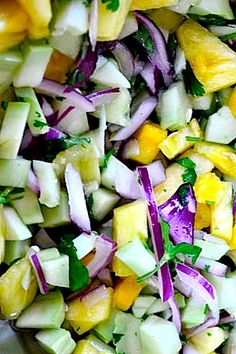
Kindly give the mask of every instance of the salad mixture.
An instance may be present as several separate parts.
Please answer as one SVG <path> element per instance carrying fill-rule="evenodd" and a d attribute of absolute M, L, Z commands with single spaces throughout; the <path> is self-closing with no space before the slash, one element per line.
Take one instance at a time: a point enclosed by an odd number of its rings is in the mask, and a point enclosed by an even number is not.
<path fill-rule="evenodd" d="M 1 0 L 0 5 L 0 257 L 0 315 L 2 320 L 8 320 L 16 331 L 32 331 L 36 341 L 50 354 L 99 354 L 103 353 L 132 354 L 236 354 L 236 197 L 236 65 L 236 5 L 225 0 Z"/>

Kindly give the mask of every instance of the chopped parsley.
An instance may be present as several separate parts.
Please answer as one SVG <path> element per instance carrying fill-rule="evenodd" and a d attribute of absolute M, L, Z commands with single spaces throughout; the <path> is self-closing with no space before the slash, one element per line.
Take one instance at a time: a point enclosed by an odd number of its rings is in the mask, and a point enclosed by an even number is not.
<path fill-rule="evenodd" d="M 207 331 L 207 336 L 212 336 L 212 333 L 208 332 Z"/>
<path fill-rule="evenodd" d="M 209 310 L 209 306 L 207 303 L 204 308 L 204 314 L 207 315 L 208 315 L 210 308 Z"/>
<path fill-rule="evenodd" d="M 101 171 L 102 171 L 107 168 L 108 162 L 111 156 L 114 154 L 115 150 L 113 147 L 112 149 L 111 149 L 104 155 L 103 159 L 100 163 L 100 167 Z"/>
<path fill-rule="evenodd" d="M 210 266 L 209 264 L 205 264 L 204 269 L 206 272 L 209 272 Z"/>
<path fill-rule="evenodd" d="M 203 139 L 201 137 L 187 136 L 186 137 L 186 141 L 193 142 L 201 142 Z"/>
<path fill-rule="evenodd" d="M 189 183 L 193 186 L 197 178 L 197 175 L 195 169 L 196 165 L 190 158 L 186 157 L 185 157 L 175 161 L 179 164 L 184 167 L 185 167 L 185 170 L 183 174 L 182 173 L 182 178 L 184 183 Z"/>
<path fill-rule="evenodd" d="M 104 4 L 106 4 L 106 9 L 112 11 L 110 12 L 114 12 L 118 10 L 119 6 L 119 0 L 102 0 L 100 1 Z"/>
<path fill-rule="evenodd" d="M 213 206 L 216 204 L 214 203 L 216 202 L 207 200 L 206 199 L 205 204 L 209 206 Z"/>
<path fill-rule="evenodd" d="M 82 137 L 79 135 L 74 136 L 69 138 L 58 139 L 60 140 L 60 145 L 62 150 L 64 150 L 76 145 L 82 144 L 86 144 L 91 142 L 91 139 L 86 137 Z"/>
<path fill-rule="evenodd" d="M 232 21 L 228 20 L 227 20 L 217 15 L 213 14 L 203 15 L 193 14 L 189 14 L 189 18 L 190 17 L 196 21 L 201 23 L 205 25 L 213 25 L 222 26 L 226 25 L 230 23 L 235 23 L 235 20 Z"/>
<path fill-rule="evenodd" d="M 40 118 L 41 116 L 40 112 L 37 111 L 35 112 L 37 117 Z"/>
<path fill-rule="evenodd" d="M 35 119 L 33 123 L 33 126 L 38 128 L 42 129 L 47 126 L 49 125 L 45 122 Z"/>
<path fill-rule="evenodd" d="M 149 279 L 152 275 L 156 273 L 158 269 L 157 265 L 153 270 L 137 278 L 137 283 L 139 283 L 146 280 L 147 279 Z"/>
<path fill-rule="evenodd" d="M 183 75 L 186 88 L 187 92 L 193 96 L 197 97 L 198 96 L 203 96 L 206 92 L 202 84 L 196 77 L 189 63 L 187 61 L 186 65 L 186 69 L 183 71 Z"/>
<path fill-rule="evenodd" d="M 10 202 L 11 201 L 22 199 L 23 197 L 22 195 L 18 195 L 24 192 L 24 188 L 22 188 L 0 187 L 0 204 L 6 204 Z"/>
<path fill-rule="evenodd" d="M 147 53 L 147 54 L 151 54 L 154 52 L 155 48 L 154 44 L 149 32 L 145 26 L 140 24 L 139 29 L 133 36 L 134 39 L 144 48 Z"/>

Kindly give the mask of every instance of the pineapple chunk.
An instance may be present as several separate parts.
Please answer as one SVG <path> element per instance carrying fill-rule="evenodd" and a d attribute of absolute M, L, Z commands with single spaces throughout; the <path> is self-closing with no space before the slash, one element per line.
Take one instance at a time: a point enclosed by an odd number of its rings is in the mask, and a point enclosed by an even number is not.
<path fill-rule="evenodd" d="M 1 264 L 4 258 L 5 252 L 5 229 L 3 213 L 3 206 L 1 203 L 0 208 L 0 264 Z"/>
<path fill-rule="evenodd" d="M 115 352 L 115 350 L 109 346 L 99 339 L 92 335 L 90 335 L 84 339 L 78 341 L 75 349 L 73 352 L 73 354 L 114 354 Z"/>
<path fill-rule="evenodd" d="M 17 318 L 24 309 L 32 303 L 36 294 L 38 286 L 35 276 L 32 273 L 31 265 L 28 258 L 24 258 L 19 261 L 10 267 L 0 278 L 0 304 L 1 312 L 6 319 L 13 319 Z"/>
<path fill-rule="evenodd" d="M 213 173 L 207 173 L 203 175 L 198 177 L 195 183 L 194 188 L 195 196 L 198 203 L 215 204 L 219 202 L 222 198 L 224 194 L 224 187 L 219 177 L 218 177 Z"/>
<path fill-rule="evenodd" d="M 189 141 L 185 138 L 189 136 L 193 137 L 197 137 L 201 138 L 202 137 L 202 133 L 198 123 L 196 119 L 192 119 L 189 124 L 188 126 L 183 128 L 178 131 L 171 134 L 161 143 L 160 142 L 159 147 L 162 152 L 168 159 L 172 159 L 181 153 L 182 153 L 187 150 L 193 146 L 194 146 L 195 142 Z"/>
<path fill-rule="evenodd" d="M 231 238 L 230 246 L 231 250 L 236 250 L 236 222 L 233 228 L 233 232 L 232 239 Z"/>
<path fill-rule="evenodd" d="M 148 237 L 147 220 L 147 214 L 146 205 L 145 201 L 141 200 L 137 200 L 137 201 L 124 205 L 114 209 L 113 224 L 113 240 L 117 243 L 118 247 L 122 246 L 133 240 L 138 236 L 141 240 L 145 241 Z M 115 257 L 113 257 L 112 267 L 115 274 L 122 277 L 132 275 L 134 275 L 133 271 L 128 268 L 124 263 Z"/>
<path fill-rule="evenodd" d="M 113 306 L 120 310 L 125 311 L 126 311 L 131 307 L 138 296 L 142 289 L 145 285 L 143 282 L 137 283 L 137 277 L 133 276 L 129 276 L 127 277 L 122 279 L 118 282 L 114 288 L 113 299 Z"/>
<path fill-rule="evenodd" d="M 236 83 L 236 56 L 235 52 L 213 34 L 196 22 L 190 19 L 181 25 L 177 32 L 177 37 L 181 47 L 185 54 L 186 58 L 189 62 L 197 78 L 204 86 L 206 93 L 214 92 L 223 88 L 228 87 L 235 83 Z"/>
<path fill-rule="evenodd" d="M 219 169 L 221 172 L 234 179 L 236 179 L 236 155 L 233 149 L 228 146 L 221 144 L 212 143 L 200 142 L 202 143 L 197 143 L 194 148 L 195 151 L 201 155 L 205 157 L 213 163 L 217 169 Z"/>
<path fill-rule="evenodd" d="M 184 19 L 185 18 L 181 15 L 175 12 L 169 10 L 165 8 L 161 8 L 161 9 L 154 10 L 148 15 L 156 25 L 166 30 L 170 33 L 172 33 L 176 31 L 179 26 L 180 26 Z"/>
<path fill-rule="evenodd" d="M 107 297 L 94 305 L 89 307 L 78 297 L 71 301 L 72 302 L 67 303 L 68 307 L 68 311 L 66 313 L 66 318 L 77 334 L 78 333 L 80 335 L 88 331 L 99 323 L 109 318 L 112 304 L 112 298 L 113 288 L 107 288 Z"/>
<path fill-rule="evenodd" d="M 201 332 L 191 337 L 191 339 L 190 339 L 192 343 L 200 353 L 205 354 L 209 353 L 209 352 L 213 351 L 221 345 L 227 338 L 226 332 L 224 332 L 221 328 L 217 327 L 210 327 L 212 328 L 208 328 Z"/>
<path fill-rule="evenodd" d="M 29 24 L 29 17 L 16 0 L 1 0 L 0 5 L 0 15 L 1 13 L 0 22 L 0 32 L 3 33 L 11 33 L 22 32 L 26 30 L 28 28 Z"/>
<path fill-rule="evenodd" d="M 17 33 L 6 33 L 0 34 L 0 52 L 3 52 L 10 48 L 15 46 L 22 42 L 26 36 L 26 32 L 21 32 Z"/>
<path fill-rule="evenodd" d="M 53 50 L 53 52 L 50 58 L 50 60 L 47 66 L 45 74 L 45 78 L 56 81 L 62 83 L 66 82 L 66 75 L 69 71 L 73 63 L 72 59 L 57 51 L 58 50 Z"/>
<path fill-rule="evenodd" d="M 132 0 L 119 0 L 119 6 L 117 10 L 113 12 L 107 8 L 107 3 L 103 3 L 99 0 L 98 5 L 98 31 L 97 36 L 99 41 L 106 41 L 113 40 L 117 39 L 121 31 L 123 26 L 131 4 Z"/>
<path fill-rule="evenodd" d="M 143 10 L 152 9 L 176 5 L 178 4 L 178 0 L 133 0 L 131 6 L 131 10 Z"/>
<path fill-rule="evenodd" d="M 236 116 L 236 87 L 235 87 L 230 94 L 229 99 L 229 103 L 228 103 L 230 108 L 233 115 Z"/>
<path fill-rule="evenodd" d="M 211 211 L 210 206 L 201 203 L 197 203 L 197 208 L 195 216 L 194 224 L 194 228 L 198 230 L 209 227 L 211 223 Z"/>
<path fill-rule="evenodd" d="M 232 184 L 229 182 L 221 182 L 223 186 L 223 195 L 221 199 L 218 203 L 211 207 L 211 234 L 220 238 L 224 239 L 228 243 L 231 241 L 233 233 L 233 224 L 232 201 Z"/>

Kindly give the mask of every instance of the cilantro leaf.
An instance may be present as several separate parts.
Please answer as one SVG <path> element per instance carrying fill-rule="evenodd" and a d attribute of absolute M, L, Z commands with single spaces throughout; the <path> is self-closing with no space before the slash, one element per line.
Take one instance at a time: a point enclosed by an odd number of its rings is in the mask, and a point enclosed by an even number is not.
<path fill-rule="evenodd" d="M 204 314 L 207 315 L 208 315 L 209 311 L 209 306 L 210 305 L 206 304 L 204 310 Z"/>
<path fill-rule="evenodd" d="M 108 160 L 109 162 L 110 157 L 114 154 L 115 150 L 113 147 L 112 149 L 111 149 L 104 155 L 103 159 L 100 163 L 100 167 L 101 171 L 102 171 L 107 168 Z"/>
<path fill-rule="evenodd" d="M 148 31 L 145 26 L 141 25 L 140 24 L 139 29 L 133 36 L 134 39 L 145 49 L 147 53 L 151 54 L 154 52 L 155 48 L 154 44 L 149 32 Z"/>
<path fill-rule="evenodd" d="M 154 274 L 157 272 L 158 268 L 157 265 L 153 270 L 137 278 L 136 282 L 139 283 L 149 278 Z"/>
<path fill-rule="evenodd" d="M 41 129 L 45 127 L 46 126 L 47 126 L 49 125 L 45 122 L 35 119 L 33 123 L 33 126 L 36 127 L 40 128 Z"/>
<path fill-rule="evenodd" d="M 88 285 L 89 281 L 89 276 L 87 268 L 86 268 L 78 258 L 77 256 L 77 252 L 76 248 L 73 243 L 73 241 L 74 235 L 66 235 L 61 238 L 59 243 L 58 248 L 60 252 L 68 255 L 69 257 L 69 269 L 70 289 L 73 291 L 77 291 L 83 288 Z"/>
<path fill-rule="evenodd" d="M 5 188 L 6 187 L 1 187 L 0 190 L 0 204 L 6 204 L 10 202 L 11 201 L 22 199 L 23 197 L 24 196 L 20 195 L 19 194 L 24 192 L 24 188 L 13 188 L 9 187 Z"/>
<path fill-rule="evenodd" d="M 111 11 L 112 12 L 118 11 L 117 10 L 119 7 L 119 0 L 101 0 L 103 4 L 106 4 L 106 9 Z"/>
<path fill-rule="evenodd" d="M 187 61 L 186 65 L 186 69 L 183 71 L 183 75 L 186 88 L 187 92 L 192 95 L 196 97 L 197 96 L 203 96 L 206 92 L 202 84 L 196 77 L 189 63 Z"/>
<path fill-rule="evenodd" d="M 235 20 L 233 20 L 233 22 L 229 20 L 227 20 L 223 18 L 218 15 L 212 14 L 207 15 L 189 14 L 189 18 L 190 17 L 196 21 L 201 23 L 205 25 L 213 25 L 222 26 L 226 25 L 230 23 L 235 23 Z"/>
<path fill-rule="evenodd" d="M 180 159 L 179 158 L 176 162 L 182 166 L 187 168 L 189 169 L 193 169 L 197 166 L 196 165 L 190 158 L 186 157 Z"/>
<path fill-rule="evenodd" d="M 186 141 L 193 142 L 201 142 L 203 139 L 201 137 L 187 136 L 186 137 Z"/>
<path fill-rule="evenodd" d="M 92 0 L 83 0 L 83 3 L 85 7 L 90 7 Z"/>
<path fill-rule="evenodd" d="M 86 137 L 82 137 L 79 135 L 74 136 L 69 138 L 60 139 L 61 143 L 60 142 L 61 149 L 67 149 L 71 147 L 79 144 L 83 144 L 90 143 L 91 141 L 91 139 Z"/>
<path fill-rule="evenodd" d="M 189 158 L 187 156 L 176 161 L 177 163 L 186 168 L 183 174 L 182 173 L 182 178 L 184 183 L 189 183 L 193 186 L 197 178 L 197 175 L 195 170 L 196 164 Z"/>

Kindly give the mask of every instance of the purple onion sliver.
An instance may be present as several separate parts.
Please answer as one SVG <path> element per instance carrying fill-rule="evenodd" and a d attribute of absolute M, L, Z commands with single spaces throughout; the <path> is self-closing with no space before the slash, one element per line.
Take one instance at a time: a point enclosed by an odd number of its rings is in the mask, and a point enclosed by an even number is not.
<path fill-rule="evenodd" d="M 101 285 L 99 286 L 91 289 L 80 296 L 81 301 L 89 308 L 96 305 L 99 302 L 109 297 L 109 294 L 105 285 Z"/>
<path fill-rule="evenodd" d="M 236 216 L 236 192 L 234 195 L 233 208 L 233 214 L 235 218 Z"/>
<path fill-rule="evenodd" d="M 111 88 L 109 89 L 103 90 L 92 93 L 86 96 L 87 99 L 92 102 L 95 107 L 96 107 L 103 104 L 108 104 L 120 93 L 120 89 L 118 88 Z"/>
<path fill-rule="evenodd" d="M 180 334 L 181 328 L 181 316 L 180 311 L 174 296 L 168 300 L 168 302 L 172 312 L 172 320 L 174 324 L 175 324 L 178 331 Z"/>
<path fill-rule="evenodd" d="M 177 275 L 175 278 L 174 284 L 174 288 L 177 290 L 186 297 L 190 297 L 190 296 L 192 293 L 192 288 L 185 283 L 182 282 L 178 277 Z"/>
<path fill-rule="evenodd" d="M 49 131 L 45 134 L 45 141 L 57 140 L 65 137 L 65 134 L 55 128 L 49 127 Z"/>
<path fill-rule="evenodd" d="M 201 270 L 205 270 L 207 266 L 208 270 L 206 271 L 217 276 L 221 276 L 222 278 L 226 274 L 228 267 L 224 264 L 211 259 L 209 259 L 202 257 L 198 257 L 197 261 L 195 262 L 194 267 L 195 267 Z M 189 257 L 185 257 L 186 263 L 190 265 L 192 265 L 192 259 Z"/>
<path fill-rule="evenodd" d="M 23 151 L 29 148 L 30 148 L 30 147 L 34 140 L 34 138 L 30 130 L 31 129 L 26 129 L 23 136 L 20 147 L 20 151 Z"/>
<path fill-rule="evenodd" d="M 57 117 L 58 118 L 54 120 L 53 125 L 55 126 L 59 124 L 63 119 L 67 117 L 70 112 L 76 108 L 73 106 L 69 106 Z"/>
<path fill-rule="evenodd" d="M 119 65 L 121 71 L 127 79 L 130 79 L 131 77 L 134 73 L 134 60 L 132 55 L 130 51 L 127 47 L 127 46 L 120 42 L 117 42 L 116 46 L 115 47 L 112 51 L 112 52 L 116 59 Z"/>
<path fill-rule="evenodd" d="M 42 269 L 40 261 L 36 253 L 31 253 L 33 254 L 30 254 L 29 258 L 34 270 L 38 283 L 40 291 L 43 295 L 47 294 L 49 290 L 44 276 L 43 269 Z"/>
<path fill-rule="evenodd" d="M 53 108 L 51 106 L 47 100 L 41 95 L 40 96 L 40 104 L 43 112 L 46 118 L 47 118 L 53 114 L 54 112 Z"/>
<path fill-rule="evenodd" d="M 166 173 L 163 165 L 160 159 L 155 161 L 145 166 L 148 170 L 148 172 L 150 176 L 152 182 L 152 186 L 154 187 L 166 180 Z"/>
<path fill-rule="evenodd" d="M 40 192 L 40 188 L 39 185 L 38 180 L 35 174 L 32 170 L 30 167 L 27 180 L 27 185 L 26 183 L 27 187 L 28 187 L 37 194 Z"/>
<path fill-rule="evenodd" d="M 92 49 L 92 51 L 96 51 L 95 50 L 97 39 L 97 33 L 98 15 L 98 0 L 93 0 L 91 5 L 90 7 L 89 26 L 89 37 Z"/>

